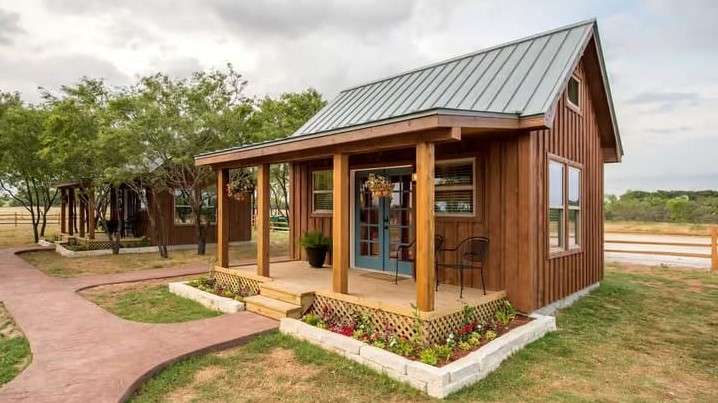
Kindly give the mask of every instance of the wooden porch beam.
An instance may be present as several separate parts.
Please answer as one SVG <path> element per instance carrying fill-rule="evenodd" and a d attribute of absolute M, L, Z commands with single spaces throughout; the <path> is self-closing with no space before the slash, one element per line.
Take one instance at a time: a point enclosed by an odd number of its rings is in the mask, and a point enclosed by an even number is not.
<path fill-rule="evenodd" d="M 85 231 L 86 225 L 85 227 L 86 205 L 86 201 L 82 191 L 80 191 L 79 221 L 79 234 L 81 238 L 85 238 Z"/>
<path fill-rule="evenodd" d="M 216 248 L 216 265 L 225 268 L 229 268 L 229 255 L 228 251 L 229 243 L 229 198 L 227 188 L 229 181 L 229 169 L 216 170 L 216 186 L 217 198 L 216 225 L 217 235 L 216 239 L 217 243 Z"/>
<path fill-rule="evenodd" d="M 435 262 L 434 237 L 435 230 L 434 209 L 434 179 L 435 147 L 433 143 L 424 142 L 416 145 L 416 151 L 416 254 L 415 258 L 417 309 L 424 312 L 433 311 L 435 307 L 435 273 L 434 266 Z"/>
<path fill-rule="evenodd" d="M 258 167 L 257 174 L 257 217 L 256 221 L 257 253 L 257 274 L 261 276 L 270 277 L 270 271 L 269 251 L 270 243 L 270 185 L 270 164 L 263 164 Z"/>
<path fill-rule="evenodd" d="M 348 293 L 349 248 L 350 237 L 349 234 L 349 205 L 349 162 L 348 155 L 343 153 L 336 153 L 333 158 L 333 201 L 332 224 L 332 288 L 334 292 L 344 294 Z"/>

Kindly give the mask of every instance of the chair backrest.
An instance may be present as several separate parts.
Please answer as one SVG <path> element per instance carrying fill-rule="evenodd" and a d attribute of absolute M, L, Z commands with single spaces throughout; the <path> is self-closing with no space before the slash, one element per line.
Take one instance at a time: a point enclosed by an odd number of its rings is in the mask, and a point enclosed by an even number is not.
<path fill-rule="evenodd" d="M 435 235 L 435 241 L 434 239 L 435 245 L 434 244 L 436 252 L 437 251 L 441 251 L 439 250 L 443 249 L 445 240 L 443 236 L 441 235 Z"/>
<path fill-rule="evenodd" d="M 478 237 L 471 237 L 462 241 L 458 248 L 458 254 L 459 258 L 472 263 L 485 263 L 485 260 L 488 253 L 489 243 L 489 239 L 486 237 L 480 236 Z"/>

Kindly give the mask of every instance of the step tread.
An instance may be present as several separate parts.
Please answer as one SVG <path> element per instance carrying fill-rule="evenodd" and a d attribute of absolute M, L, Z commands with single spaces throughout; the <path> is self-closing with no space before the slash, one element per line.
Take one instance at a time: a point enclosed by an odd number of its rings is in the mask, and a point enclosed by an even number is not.
<path fill-rule="evenodd" d="M 260 289 L 267 289 L 287 294 L 290 294 L 298 296 L 303 296 L 316 293 L 314 288 L 308 288 L 304 286 L 289 283 L 273 282 L 267 282 L 260 284 Z"/>
<path fill-rule="evenodd" d="M 244 301 L 247 305 L 252 304 L 259 305 L 272 310 L 284 313 L 303 309 L 300 305 L 289 303 L 272 298 L 260 295 L 256 295 L 249 297 L 245 298 Z"/>

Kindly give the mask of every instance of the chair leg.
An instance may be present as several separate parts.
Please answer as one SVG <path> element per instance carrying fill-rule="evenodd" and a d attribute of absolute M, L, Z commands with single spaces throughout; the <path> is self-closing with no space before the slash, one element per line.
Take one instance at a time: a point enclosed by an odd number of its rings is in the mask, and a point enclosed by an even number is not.
<path fill-rule="evenodd" d="M 464 298 L 463 297 L 463 287 L 464 289 L 463 280 L 463 265 L 461 265 L 460 268 L 460 299 Z"/>
<path fill-rule="evenodd" d="M 398 285 L 398 268 L 399 264 L 398 263 L 398 259 L 396 259 L 395 264 L 395 285 Z"/>

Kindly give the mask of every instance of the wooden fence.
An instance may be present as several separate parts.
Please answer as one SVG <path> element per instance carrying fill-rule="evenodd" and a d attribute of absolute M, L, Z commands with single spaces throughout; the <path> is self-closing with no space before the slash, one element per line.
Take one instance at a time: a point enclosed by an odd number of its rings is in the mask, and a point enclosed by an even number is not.
<path fill-rule="evenodd" d="M 24 225 L 32 225 L 32 217 L 30 213 L 18 212 L 0 212 L 0 226 L 5 225 L 16 227 Z M 47 224 L 60 224 L 60 214 L 47 214 Z"/>

